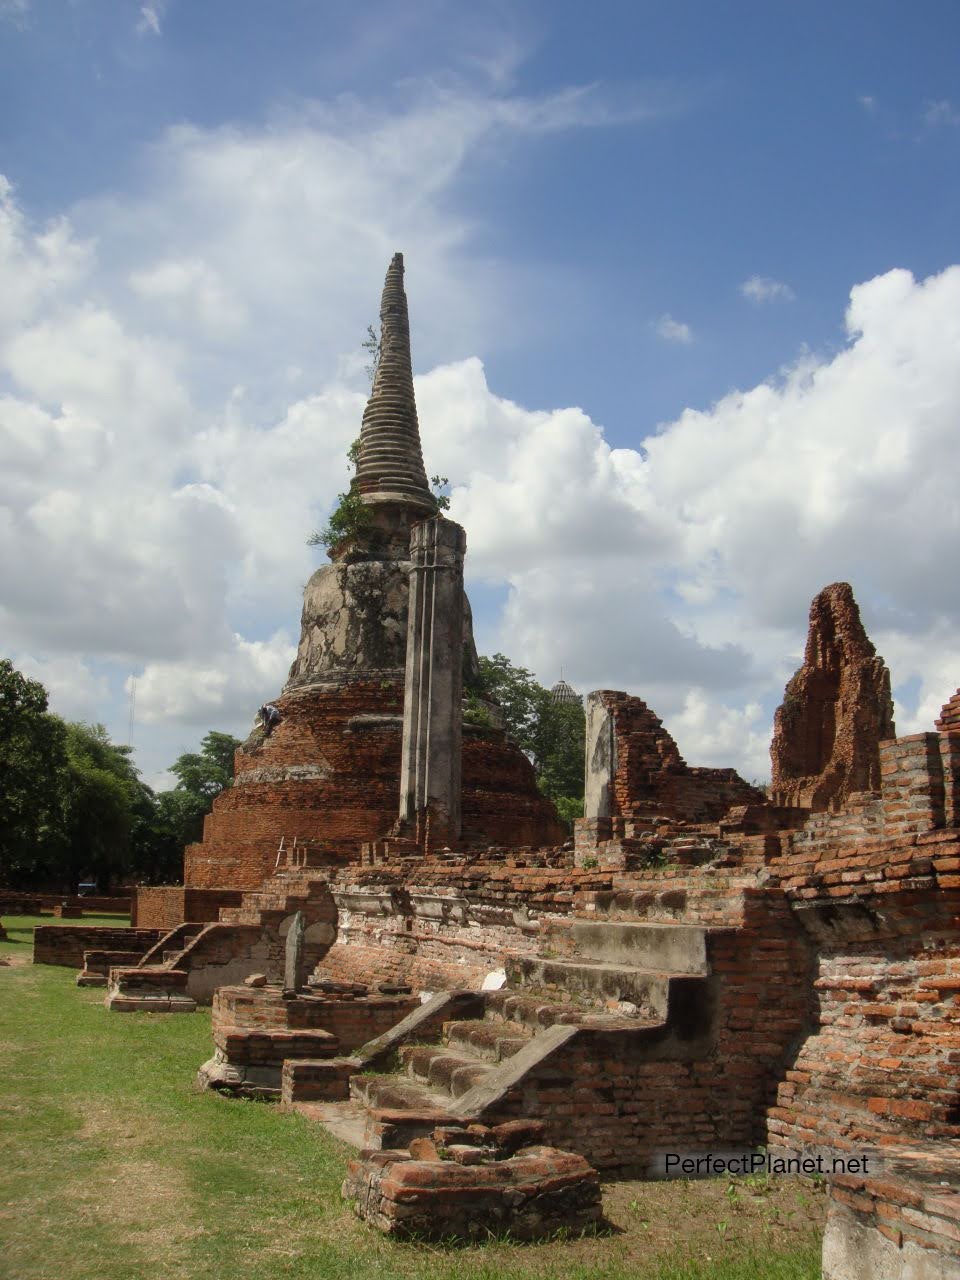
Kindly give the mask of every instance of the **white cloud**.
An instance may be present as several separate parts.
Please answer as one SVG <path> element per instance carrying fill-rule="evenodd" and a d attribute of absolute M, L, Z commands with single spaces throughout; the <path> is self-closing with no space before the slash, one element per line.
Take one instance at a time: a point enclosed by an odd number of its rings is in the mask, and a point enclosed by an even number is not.
<path fill-rule="evenodd" d="M 598 428 L 580 410 L 535 413 L 490 395 L 476 361 L 437 370 L 417 383 L 426 447 L 455 478 L 452 515 L 466 525 L 472 573 L 510 584 L 499 646 L 550 681 L 562 665 L 576 687 L 621 686 L 637 691 L 664 717 L 691 763 L 733 763 L 753 777 L 766 777 L 758 744 L 769 732 L 769 716 L 801 654 L 808 602 L 827 582 L 849 579 L 898 686 L 920 680 L 919 704 L 900 731 L 927 727 L 960 678 L 960 585 L 940 570 L 960 553 L 960 513 L 949 468 L 931 465 L 931 459 L 951 457 L 960 397 L 960 266 L 921 282 L 898 269 L 853 288 L 847 315 L 848 345 L 831 360 L 802 359 L 778 381 L 731 394 L 706 411 L 689 410 L 643 442 L 644 451 L 610 450 Z"/>
<path fill-rule="evenodd" d="M 937 101 L 933 101 L 928 104 L 924 114 L 924 122 L 928 127 L 947 126 L 960 126 L 960 110 L 950 100 L 942 99 Z"/>
<path fill-rule="evenodd" d="M 758 304 L 776 301 L 791 301 L 795 299 L 795 295 L 792 289 L 786 284 L 767 277 L 756 275 L 749 278 L 740 285 L 740 293 L 751 302 Z"/>
<path fill-rule="evenodd" d="M 144 300 L 166 306 L 177 321 L 191 320 L 199 323 L 215 339 L 230 339 L 247 319 L 245 308 L 231 294 L 217 271 L 198 259 L 166 260 L 144 270 L 132 272 L 129 279 L 130 287 Z"/>
<path fill-rule="evenodd" d="M 278 631 L 266 641 L 248 641 L 236 633 L 223 651 L 180 662 L 150 662 L 137 678 L 136 703 L 138 720 L 150 724 L 170 720 L 204 729 L 213 722 L 246 723 L 251 727 L 256 709 L 282 686 L 296 652 L 296 646 L 286 632 Z"/>
<path fill-rule="evenodd" d="M 151 0 L 151 2 L 142 4 L 140 8 L 140 19 L 137 25 L 137 31 L 141 34 L 147 33 L 158 36 L 161 34 L 161 23 L 166 7 L 165 0 Z"/>
<path fill-rule="evenodd" d="M 872 95 L 863 94 L 858 96 L 857 100 L 860 105 L 866 112 L 871 113 L 875 112 L 878 108 L 878 103 L 876 98 Z"/>
<path fill-rule="evenodd" d="M 664 313 L 655 323 L 654 327 L 657 334 L 665 341 L 682 344 L 690 344 L 693 340 L 693 333 L 691 327 L 687 324 L 676 320 L 668 313 Z"/>
<path fill-rule="evenodd" d="M 30 10 L 30 0 L 0 0 L 0 19 L 5 19 L 17 26 L 25 25 L 24 21 Z"/>
<path fill-rule="evenodd" d="M 31 679 L 39 680 L 48 692 L 50 710 L 68 720 L 82 720 L 95 723 L 102 718 L 103 710 L 109 699 L 109 686 L 106 677 L 91 670 L 90 665 L 79 657 L 62 655 L 51 658 L 39 659 L 30 654 L 14 652 L 11 657 L 15 667 Z"/>
<path fill-rule="evenodd" d="M 137 744 L 158 743 L 147 772 L 191 745 L 172 736 L 216 726 L 242 731 L 259 703 L 283 683 L 296 631 L 300 590 L 319 557 L 304 545 L 346 480 L 345 451 L 359 424 L 365 391 L 360 346 L 391 252 L 406 251 L 418 366 L 430 368 L 456 332 L 459 350 L 476 350 L 484 334 L 523 333 L 522 281 L 498 262 L 481 261 L 451 192 L 482 144 L 602 120 L 591 95 L 503 101 L 448 90 L 423 92 L 403 112 L 374 112 L 349 102 L 307 108 L 264 129 L 170 130 L 150 153 L 138 192 L 87 203 L 53 226 L 32 228 L 6 186 L 0 202 L 0 634 L 66 695 L 73 661 L 84 707 L 100 697 L 101 664 L 112 663 L 117 738 L 127 731 L 117 672 L 139 671 Z M 951 468 L 960 401 L 960 266 L 921 282 L 893 270 L 851 290 L 845 347 L 831 359 L 803 358 L 783 376 L 682 414 L 634 447 L 613 449 L 583 409 L 530 409 L 494 395 L 476 358 L 440 365 L 416 381 L 427 467 L 452 479 L 452 515 L 467 527 L 469 574 L 507 593 L 498 646 L 551 682 L 561 667 L 578 687 L 625 687 L 641 694 L 666 721 L 690 763 L 731 764 L 759 777 L 770 712 L 801 650 L 808 600 L 829 581 L 851 580 L 898 686 L 919 682 L 912 723 L 924 727 L 960 677 L 960 584 L 944 569 L 960 554 L 960 519 Z M 692 342 L 691 328 L 667 315 L 666 341 Z"/>

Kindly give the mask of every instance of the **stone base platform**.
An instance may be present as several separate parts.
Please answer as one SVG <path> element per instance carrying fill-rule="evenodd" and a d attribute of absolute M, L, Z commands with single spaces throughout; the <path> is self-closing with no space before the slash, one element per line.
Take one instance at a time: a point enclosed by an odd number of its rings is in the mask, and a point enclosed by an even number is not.
<path fill-rule="evenodd" d="M 105 1006 L 113 1011 L 130 1012 L 193 1013 L 197 1007 L 196 1001 L 187 994 L 188 973 L 184 970 L 169 969 L 158 966 L 116 967 L 109 970 Z"/>
<path fill-rule="evenodd" d="M 543 1127 L 519 1120 L 492 1128 L 481 1125 L 436 1128 L 432 1139 L 416 1139 L 407 1151 L 368 1151 L 350 1163 L 342 1191 L 345 1198 L 352 1200 L 357 1214 L 382 1231 L 398 1237 L 449 1241 L 475 1240 L 504 1235 L 520 1240 L 543 1240 L 562 1232 L 575 1236 L 598 1227 L 603 1220 L 598 1172 L 581 1156 L 544 1145 L 521 1145 Z"/>

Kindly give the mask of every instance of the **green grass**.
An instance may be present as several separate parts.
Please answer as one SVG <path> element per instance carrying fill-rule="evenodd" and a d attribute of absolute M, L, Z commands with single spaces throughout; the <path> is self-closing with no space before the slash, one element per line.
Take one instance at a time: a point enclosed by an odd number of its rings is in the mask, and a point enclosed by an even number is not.
<path fill-rule="evenodd" d="M 56 918 L 52 913 L 39 916 L 0 916 L 7 932 L 19 942 L 32 938 L 32 931 L 35 926 L 62 925 L 70 927 L 79 926 L 103 926 L 115 928 L 129 927 L 130 921 L 129 915 L 111 914 L 86 914 L 80 918 Z"/>
<path fill-rule="evenodd" d="M 158 1016 L 108 1013 L 100 990 L 76 988 L 71 970 L 29 964 L 31 925 L 50 922 L 4 917 L 10 940 L 0 943 L 0 956 L 11 960 L 0 972 L 0 1276 L 4 1280 L 198 1280 L 221 1276 L 269 1280 L 372 1280 L 376 1276 L 505 1280 L 511 1277 L 567 1277 L 578 1280 L 812 1280 L 819 1276 L 819 1205 L 803 1206 L 803 1191 L 784 1182 L 764 1197 L 745 1197 L 744 1207 L 731 1209 L 724 1184 L 607 1184 L 604 1201 L 615 1230 L 600 1238 L 527 1246 L 498 1242 L 463 1249 L 392 1243 L 356 1219 L 339 1196 L 348 1151 L 312 1123 L 271 1105 L 228 1100 L 195 1088 L 195 1070 L 211 1053 L 209 1014 Z"/>

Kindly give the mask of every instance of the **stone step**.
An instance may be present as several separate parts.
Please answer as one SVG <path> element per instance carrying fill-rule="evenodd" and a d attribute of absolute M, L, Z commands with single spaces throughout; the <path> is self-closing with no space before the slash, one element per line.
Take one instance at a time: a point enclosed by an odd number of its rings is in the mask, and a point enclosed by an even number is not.
<path fill-rule="evenodd" d="M 554 941 L 568 949 L 572 947 L 572 954 L 563 954 L 564 959 L 578 959 L 684 975 L 706 975 L 709 971 L 707 945 L 710 929 L 694 925 L 661 921 L 628 922 L 575 920 L 548 926 L 544 936 L 545 949 Z"/>
<path fill-rule="evenodd" d="M 408 1076 L 395 1074 L 364 1073 L 352 1076 L 349 1083 L 350 1097 L 370 1110 L 378 1110 L 446 1113 L 450 1099 Z"/>
<path fill-rule="evenodd" d="M 505 987 L 495 992 L 488 993 L 484 1020 L 496 1024 L 514 1024 L 534 1033 L 549 1026 L 559 1024 L 577 1024 L 594 1011 L 581 1008 L 572 1004 L 559 1004 L 531 994 L 518 992 L 516 988 Z"/>
<path fill-rule="evenodd" d="M 451 1052 L 444 1048 L 435 1046 L 407 1045 L 399 1049 L 400 1058 L 410 1076 L 437 1091 L 443 1091 L 456 1098 L 482 1082 L 496 1070 L 495 1066 L 483 1063 L 472 1055 L 466 1056 Z"/>
<path fill-rule="evenodd" d="M 587 1003 L 608 1008 L 622 1002 L 632 1004 L 648 1016 L 666 1017 L 670 976 L 701 977 L 687 974 L 675 975 L 669 972 L 658 972 L 595 961 L 547 959 L 540 957 L 508 957 L 505 966 L 509 983 L 516 987 L 529 987 L 543 991 L 564 1003 L 568 998 L 581 1004 Z"/>
<path fill-rule="evenodd" d="M 448 1022 L 443 1024 L 443 1040 L 454 1050 L 468 1050 L 485 1062 L 499 1062 L 514 1055 L 529 1041 L 531 1032 L 519 1023 L 500 1021 L 469 1020 Z"/>

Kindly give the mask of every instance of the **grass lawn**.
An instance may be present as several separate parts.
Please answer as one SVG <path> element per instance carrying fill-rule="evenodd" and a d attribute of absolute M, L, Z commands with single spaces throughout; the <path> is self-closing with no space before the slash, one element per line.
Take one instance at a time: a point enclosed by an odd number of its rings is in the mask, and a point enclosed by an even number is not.
<path fill-rule="evenodd" d="M 210 1280 L 215 1276 L 256 1280 L 365 1280 L 383 1276 L 504 1280 L 510 1277 L 568 1277 L 575 1280 L 818 1280 L 823 1193 L 805 1181 L 785 1179 L 755 1186 L 740 1182 L 606 1183 L 603 1196 L 611 1230 L 601 1237 L 535 1245 L 496 1242 L 462 1249 L 390 1242 L 355 1218 L 339 1196 L 348 1150 L 306 1120 L 272 1105 L 230 1100 L 195 1089 L 195 1070 L 211 1053 L 209 1011 L 188 1015 L 109 1014 L 101 990 L 76 988 L 72 970 L 30 964 L 30 932 L 37 918 L 6 916 L 9 939 L 0 946 L 0 1279 L 11 1280 Z"/>

